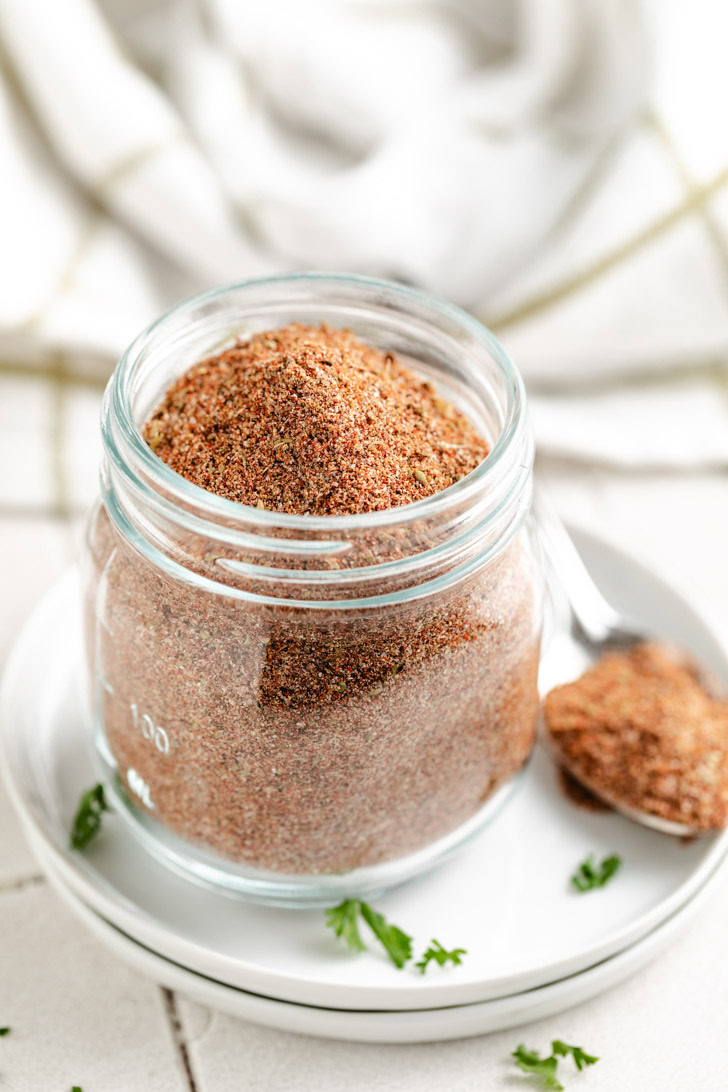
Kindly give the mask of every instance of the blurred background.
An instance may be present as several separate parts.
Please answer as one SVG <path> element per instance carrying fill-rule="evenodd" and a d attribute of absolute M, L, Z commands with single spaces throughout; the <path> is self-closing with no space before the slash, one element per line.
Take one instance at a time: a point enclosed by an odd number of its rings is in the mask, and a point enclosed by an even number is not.
<path fill-rule="evenodd" d="M 0 513 L 8 618 L 18 618 L 71 554 L 83 512 L 96 492 L 99 396 L 118 355 L 139 330 L 176 299 L 222 282 L 301 268 L 356 271 L 398 278 L 461 303 L 492 327 L 523 371 L 531 397 L 540 475 L 549 480 L 563 512 L 672 567 L 711 607 L 728 601 L 728 495 L 728 169 L 726 7 L 720 0 L 282 0 L 0 0 Z"/>
<path fill-rule="evenodd" d="M 525 375 L 537 440 L 537 471 L 565 517 L 619 544 L 676 584 L 728 642 L 728 4 L 720 0 L 0 0 L 0 665 L 33 604 L 77 555 L 86 510 L 97 490 L 99 404 L 105 382 L 124 347 L 170 303 L 222 282 L 305 268 L 362 272 L 401 279 L 465 306 L 492 327 Z M 0 976 L 0 1020 L 17 1024 L 9 1041 L 17 1062 L 1 1064 L 3 1088 L 46 1088 L 79 1079 L 86 1088 L 160 1089 L 190 1087 L 166 1052 L 171 1028 L 186 1051 L 173 1006 L 163 1013 L 160 992 L 102 950 L 44 889 L 4 792 L 0 788 L 0 886 L 6 971 Z M 718 902 L 688 938 L 633 982 L 568 1015 L 550 1031 L 605 1055 L 604 1080 L 642 1089 L 725 1088 L 727 980 L 719 971 L 726 907 Z M 371 1048 L 287 1036 L 193 1010 L 192 1038 L 205 1089 L 294 1087 L 303 1073 L 314 1086 L 381 1087 L 501 1088 L 512 1033 L 442 1046 Z"/>

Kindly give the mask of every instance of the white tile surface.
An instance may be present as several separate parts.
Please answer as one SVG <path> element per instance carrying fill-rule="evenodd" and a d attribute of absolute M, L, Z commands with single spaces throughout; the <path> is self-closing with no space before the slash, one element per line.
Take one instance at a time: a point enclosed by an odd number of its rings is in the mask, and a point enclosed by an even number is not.
<path fill-rule="evenodd" d="M 0 782 L 0 830 L 3 834 L 0 838 L 0 898 L 5 890 L 12 889 L 23 880 L 38 874 L 38 869 L 8 799 L 4 786 Z M 3 907 L 0 902 L 0 935 L 3 935 Z"/>
<path fill-rule="evenodd" d="M 44 883 L 0 895 L 0 1024 L 11 1026 L 12 1032 L 0 1041 L 0 1087 L 6 1092 L 68 1092 L 75 1083 L 86 1092 L 189 1092 L 166 1014 L 163 994 L 159 988 L 128 969 L 92 938 Z"/>
<path fill-rule="evenodd" d="M 66 526 L 55 520 L 38 517 L 18 518 L 0 518 L 0 565 L 2 569 L 2 588 L 0 614 L 0 666 L 4 662 L 31 608 L 68 564 L 71 556 L 71 534 Z M 0 890 L 11 886 L 17 881 L 38 872 L 0 780 Z M 0 932 L 3 926 L 0 906 Z"/>

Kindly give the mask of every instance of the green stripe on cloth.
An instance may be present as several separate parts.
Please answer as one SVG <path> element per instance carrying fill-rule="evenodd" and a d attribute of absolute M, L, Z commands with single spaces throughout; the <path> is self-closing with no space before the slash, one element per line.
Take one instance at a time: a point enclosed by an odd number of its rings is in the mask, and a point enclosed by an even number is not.
<path fill-rule="evenodd" d="M 536 295 L 509 311 L 499 314 L 482 314 L 478 316 L 491 330 L 498 332 L 525 320 L 574 295 L 659 238 L 686 217 L 697 212 L 728 183 L 728 166 L 726 166 L 707 183 L 694 187 L 684 201 L 668 212 L 657 218 L 626 242 L 603 255 L 593 263 L 552 287 Z"/>

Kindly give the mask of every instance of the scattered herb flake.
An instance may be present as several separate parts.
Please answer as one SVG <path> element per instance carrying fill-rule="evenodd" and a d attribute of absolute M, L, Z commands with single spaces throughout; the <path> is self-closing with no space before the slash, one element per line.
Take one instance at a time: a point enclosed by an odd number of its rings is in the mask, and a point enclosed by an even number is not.
<path fill-rule="evenodd" d="M 100 830 L 103 812 L 110 810 L 106 802 L 103 785 L 99 783 L 82 794 L 73 824 L 70 843 L 73 849 L 84 849 Z"/>
<path fill-rule="evenodd" d="M 0 1027 L 0 1037 L 2 1037 L 6 1036 L 10 1033 L 11 1029 L 10 1027 Z"/>
<path fill-rule="evenodd" d="M 395 965 L 400 970 L 412 956 L 412 938 L 396 926 L 388 923 L 382 914 L 376 911 L 368 904 L 360 901 L 359 905 L 361 915 L 373 931 Z"/>
<path fill-rule="evenodd" d="M 512 1053 L 515 1063 L 523 1072 L 536 1075 L 542 1079 L 543 1087 L 556 1092 L 563 1092 L 564 1086 L 558 1081 L 556 1074 L 558 1059 L 552 1055 L 542 1060 L 538 1052 L 528 1049 L 521 1043 Z"/>
<path fill-rule="evenodd" d="M 359 932 L 358 921 L 359 916 L 365 921 L 382 945 L 396 967 L 401 970 L 412 955 L 412 938 L 394 925 L 388 923 L 383 915 L 375 910 L 365 901 L 354 899 L 347 899 L 337 906 L 326 910 L 326 924 L 333 929 L 337 936 L 342 938 L 350 949 L 358 952 L 366 949 Z"/>
<path fill-rule="evenodd" d="M 559 1040 L 554 1040 L 552 1043 L 552 1054 L 565 1057 L 571 1055 L 579 1071 L 586 1066 L 595 1064 L 599 1060 L 598 1057 L 587 1054 L 581 1047 L 569 1045 Z"/>
<path fill-rule="evenodd" d="M 442 967 L 448 961 L 455 965 L 460 965 L 462 962 L 461 956 L 468 953 L 465 949 L 456 948 L 449 951 L 444 948 L 434 937 L 431 942 L 431 946 L 427 948 L 421 960 L 415 964 L 420 970 L 423 975 L 429 963 L 433 960 Z"/>
<path fill-rule="evenodd" d="M 582 893 L 604 886 L 614 876 L 621 866 L 622 862 L 620 856 L 612 855 L 604 858 L 598 866 L 592 853 L 587 858 L 580 864 L 577 870 L 571 878 L 571 883 L 576 890 Z"/>
<path fill-rule="evenodd" d="M 598 1057 L 587 1054 L 581 1047 L 569 1045 L 560 1040 L 552 1040 L 552 1054 L 543 1059 L 538 1052 L 527 1048 L 522 1043 L 513 1051 L 512 1056 L 516 1064 L 522 1071 L 537 1076 L 541 1079 L 543 1088 L 559 1092 L 563 1092 L 564 1087 L 556 1076 L 560 1057 L 567 1057 L 571 1055 L 578 1071 L 599 1061 Z"/>
<path fill-rule="evenodd" d="M 333 929 L 337 937 L 342 938 L 350 950 L 359 952 L 366 949 L 360 935 L 357 922 L 359 903 L 354 899 L 347 899 L 337 906 L 326 910 L 326 925 Z"/>

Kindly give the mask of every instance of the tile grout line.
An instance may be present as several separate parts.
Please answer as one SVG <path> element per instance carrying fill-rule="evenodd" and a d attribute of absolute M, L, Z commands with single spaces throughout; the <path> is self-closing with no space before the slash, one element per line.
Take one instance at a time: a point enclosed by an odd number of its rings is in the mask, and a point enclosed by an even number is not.
<path fill-rule="evenodd" d="M 17 879 L 5 882 L 0 881 L 0 895 L 19 892 L 31 887 L 44 885 L 46 881 L 45 875 L 38 873 L 33 873 Z"/>
<path fill-rule="evenodd" d="M 25 363 L 2 358 L 0 362 L 0 376 L 4 376 L 29 380 L 62 382 L 69 387 L 77 386 L 103 392 L 108 380 L 108 374 L 104 376 L 69 369 L 60 377 L 57 368 L 52 364 L 39 364 Z"/>
<path fill-rule="evenodd" d="M 187 1043 L 185 1039 L 174 992 L 166 987 L 160 987 L 164 1003 L 165 1011 L 172 1036 L 187 1084 L 187 1092 L 199 1092 L 199 1087 L 195 1079 Z"/>
<path fill-rule="evenodd" d="M 49 505 L 44 501 L 28 504 L 4 503 L 0 501 L 0 521 L 7 520 L 45 520 L 64 523 L 70 519 L 84 516 L 85 510 L 84 505 L 73 503 L 67 513 L 60 512 L 55 506 Z"/>

